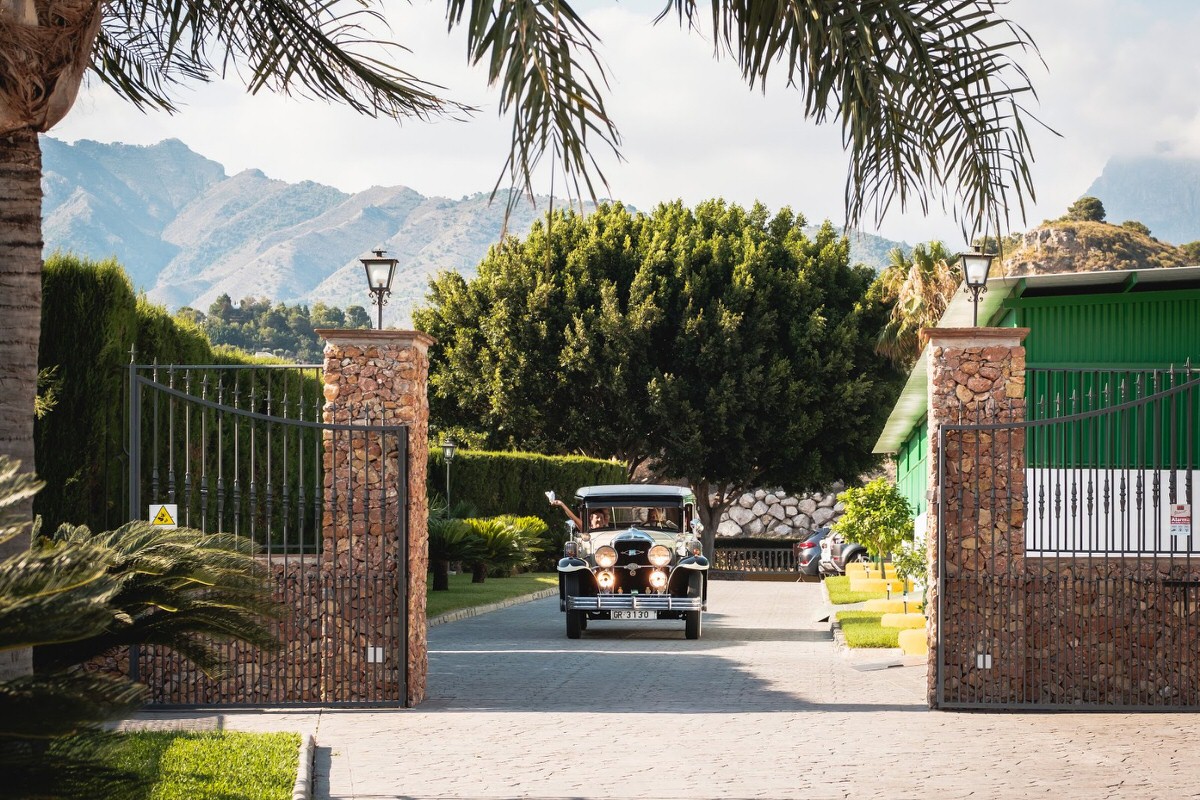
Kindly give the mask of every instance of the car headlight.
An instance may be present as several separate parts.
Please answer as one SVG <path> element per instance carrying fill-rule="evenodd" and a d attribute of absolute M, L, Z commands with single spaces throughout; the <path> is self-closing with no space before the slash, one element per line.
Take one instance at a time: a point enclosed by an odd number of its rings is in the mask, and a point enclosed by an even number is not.
<path fill-rule="evenodd" d="M 657 569 L 652 571 L 649 577 L 649 585 L 654 589 L 661 591 L 667 584 L 667 576 L 666 572 L 660 569 Z"/>
<path fill-rule="evenodd" d="M 703 551 L 702 543 L 699 540 L 693 539 L 686 543 L 686 551 L 692 556 L 698 556 L 702 555 Z"/>
<path fill-rule="evenodd" d="M 563 552 L 565 557 L 574 558 L 578 558 L 579 554 L 579 543 L 576 541 L 569 541 L 564 544 Z"/>
<path fill-rule="evenodd" d="M 597 565 L 605 568 L 613 566 L 617 560 L 617 553 L 613 547 L 605 545 L 598 548 L 595 552 L 595 560 Z"/>
<path fill-rule="evenodd" d="M 660 567 L 669 564 L 671 559 L 671 552 L 665 545 L 653 545 L 648 552 L 648 559 L 651 565 Z"/>
<path fill-rule="evenodd" d="M 615 583 L 615 576 L 613 572 L 605 570 L 607 571 L 600 572 L 597 577 L 598 587 L 603 591 L 611 591 Z"/>

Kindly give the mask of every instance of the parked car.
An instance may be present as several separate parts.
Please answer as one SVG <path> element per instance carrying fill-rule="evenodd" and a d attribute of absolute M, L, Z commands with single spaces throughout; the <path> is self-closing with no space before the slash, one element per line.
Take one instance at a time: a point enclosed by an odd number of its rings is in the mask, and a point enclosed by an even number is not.
<path fill-rule="evenodd" d="M 796 554 L 798 567 L 801 574 L 809 576 L 816 576 L 820 574 L 821 549 L 821 543 L 827 536 L 830 529 L 826 527 L 815 531 L 802 541 L 796 543 Z"/>
<path fill-rule="evenodd" d="M 702 614 L 706 607 L 708 561 L 698 538 L 703 529 L 695 514 L 695 496 L 684 486 L 633 485 L 585 486 L 576 492 L 576 514 L 583 528 L 569 521 L 570 534 L 558 567 L 561 610 L 565 613 L 567 638 L 579 639 L 591 620 L 684 620 L 686 639 L 699 639 L 702 627 Z"/>
<path fill-rule="evenodd" d="M 841 534 L 833 532 L 821 541 L 820 571 L 826 575 L 839 575 L 845 572 L 846 564 L 856 562 L 868 560 L 868 553 L 863 545 L 846 541 Z"/>

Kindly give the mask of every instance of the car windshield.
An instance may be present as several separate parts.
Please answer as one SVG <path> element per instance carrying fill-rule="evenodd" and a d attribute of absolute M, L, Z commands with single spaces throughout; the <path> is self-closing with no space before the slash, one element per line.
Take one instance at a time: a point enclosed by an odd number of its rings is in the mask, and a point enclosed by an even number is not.
<path fill-rule="evenodd" d="M 589 530 L 638 528 L 645 529 L 677 531 L 682 529 L 682 518 L 683 510 L 679 508 L 644 506 L 624 507 L 620 506 L 606 508 L 597 506 L 588 509 Z"/>

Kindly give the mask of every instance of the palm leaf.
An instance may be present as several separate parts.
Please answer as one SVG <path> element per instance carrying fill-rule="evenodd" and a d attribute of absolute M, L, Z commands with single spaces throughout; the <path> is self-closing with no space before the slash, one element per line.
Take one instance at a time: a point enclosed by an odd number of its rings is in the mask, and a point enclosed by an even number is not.
<path fill-rule="evenodd" d="M 1017 211 L 1023 219 L 1026 199 L 1035 197 L 1030 171 L 1031 149 L 1025 122 L 1035 119 L 1023 105 L 1036 97 L 1026 71 L 1016 59 L 1038 51 L 1024 29 L 998 15 L 996 0 L 786 0 L 782 2 L 711 0 L 709 7 L 715 48 L 736 60 L 746 81 L 765 90 L 772 68 L 779 64 L 787 85 L 800 91 L 806 116 L 819 123 L 839 119 L 851 161 L 845 187 L 846 225 L 856 227 L 869 212 L 877 225 L 894 202 L 904 208 L 913 201 L 927 214 L 932 205 L 951 206 L 968 242 L 980 230 L 998 230 Z M 699 28 L 701 12 L 695 0 L 671 0 L 659 19 L 674 10 L 682 24 Z"/>

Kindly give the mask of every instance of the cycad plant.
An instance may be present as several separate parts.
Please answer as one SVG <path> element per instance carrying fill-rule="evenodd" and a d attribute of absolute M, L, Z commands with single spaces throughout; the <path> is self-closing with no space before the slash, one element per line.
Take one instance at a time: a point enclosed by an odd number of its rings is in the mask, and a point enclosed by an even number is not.
<path fill-rule="evenodd" d="M 132 524 L 111 533 L 92 535 L 81 528 L 64 528 L 49 542 L 38 541 L 0 563 L 0 655 L 36 649 L 36 671 L 0 682 L 0 766 L 6 798 L 81 798 L 142 796 L 134 777 L 110 766 L 106 752 L 112 741 L 99 727 L 142 704 L 145 689 L 123 676 L 104 675 L 82 668 L 82 663 L 121 644 L 154 643 L 171 646 L 212 672 L 220 663 L 202 637 L 237 639 L 264 646 L 272 641 L 260 615 L 275 608 L 249 549 L 224 537 L 208 537 L 194 530 L 157 531 L 144 524 Z M 41 486 L 12 461 L 0 455 L 0 543 L 29 534 L 24 505 Z"/>
<path fill-rule="evenodd" d="M 530 564 L 536 548 L 524 539 L 520 530 L 500 518 L 476 519 L 464 520 L 482 541 L 483 551 L 479 558 L 472 563 L 472 583 L 483 583 L 490 571 L 506 575 L 516 568 Z"/>
<path fill-rule="evenodd" d="M 433 574 L 432 591 L 444 591 L 449 589 L 449 567 L 451 562 L 473 563 L 481 559 L 484 554 L 483 542 L 470 525 L 465 520 L 431 516 L 429 520 L 429 559 Z"/>

